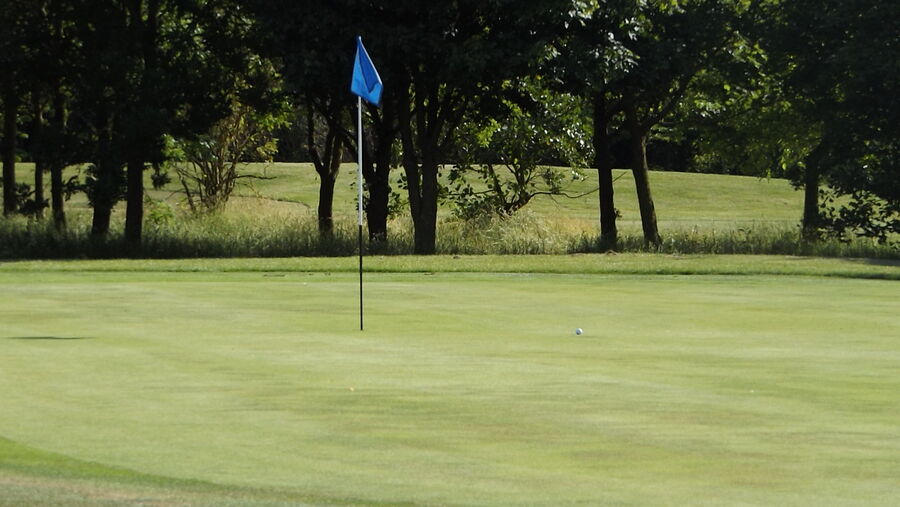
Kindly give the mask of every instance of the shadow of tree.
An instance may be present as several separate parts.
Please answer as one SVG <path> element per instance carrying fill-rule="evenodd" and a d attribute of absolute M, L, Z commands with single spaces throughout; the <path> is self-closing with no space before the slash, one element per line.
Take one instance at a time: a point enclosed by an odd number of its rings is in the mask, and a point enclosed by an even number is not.
<path fill-rule="evenodd" d="M 78 340 L 91 339 L 88 337 L 80 337 L 58 336 L 15 336 L 13 337 L 6 337 L 6 339 L 13 340 Z"/>

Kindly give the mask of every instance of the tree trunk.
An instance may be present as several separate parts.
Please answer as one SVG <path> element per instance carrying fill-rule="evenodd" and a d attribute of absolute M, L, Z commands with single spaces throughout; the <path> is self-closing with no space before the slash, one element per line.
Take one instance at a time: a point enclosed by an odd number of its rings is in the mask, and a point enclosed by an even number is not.
<path fill-rule="evenodd" d="M 98 163 L 97 172 L 97 179 L 94 183 L 95 187 L 93 190 L 93 216 L 92 221 L 91 236 L 97 239 L 102 239 L 108 234 L 110 226 L 111 213 L 116 201 L 117 185 L 115 172 L 117 169 L 111 161 L 105 160 Z M 104 145 L 108 146 L 108 143 L 100 143 Z"/>
<path fill-rule="evenodd" d="M 3 201 L 4 215 L 9 215 L 16 212 L 18 208 L 16 189 L 15 161 L 17 129 L 17 120 L 18 98 L 11 84 L 7 84 L 4 89 L 4 112 L 2 158 L 3 190 Z"/>
<path fill-rule="evenodd" d="M 614 202 L 614 194 L 612 170 L 612 143 L 609 132 L 609 121 L 605 93 L 601 91 L 594 94 L 593 126 L 594 130 L 593 142 L 595 151 L 594 167 L 598 170 L 600 222 L 600 245 L 603 250 L 616 250 L 618 238 L 616 221 L 617 214 Z"/>
<path fill-rule="evenodd" d="M 32 90 L 32 99 L 33 113 L 31 139 L 31 148 L 33 159 L 35 165 L 34 184 L 34 198 L 35 208 L 34 212 L 37 217 L 43 217 L 43 211 L 45 206 L 44 195 L 44 173 L 46 166 L 44 152 L 45 147 L 43 138 L 44 132 L 43 106 L 40 95 L 36 90 Z"/>
<path fill-rule="evenodd" d="M 421 199 L 418 219 L 415 223 L 415 234 L 414 253 L 424 255 L 434 254 L 436 250 L 436 231 L 438 187 L 438 166 L 436 158 L 436 147 L 425 145 L 423 149 L 423 162 L 421 166 L 422 177 L 421 194 Z"/>
<path fill-rule="evenodd" d="M 649 183 L 649 170 L 646 155 L 646 132 L 637 119 L 637 113 L 633 103 L 628 103 L 626 107 L 626 124 L 630 135 L 629 142 L 631 162 L 641 216 L 644 239 L 646 245 L 659 246 L 662 242 L 659 234 L 656 214 Z"/>
<path fill-rule="evenodd" d="M 802 225 L 804 236 L 808 238 L 813 238 L 817 236 L 817 230 L 820 223 L 820 218 L 818 201 L 819 189 L 819 167 L 812 165 L 807 165 L 804 177 L 804 209 L 802 221 Z"/>
<path fill-rule="evenodd" d="M 54 225 L 57 230 L 63 230 L 66 226 L 66 219 L 64 207 L 63 185 L 62 176 L 63 168 L 58 164 L 54 164 L 50 166 L 51 188 L 51 203 Z"/>
<path fill-rule="evenodd" d="M 389 206 L 390 188 L 388 175 L 388 171 L 379 171 L 376 162 L 376 168 L 371 178 L 367 178 L 367 184 L 369 192 L 369 197 L 366 209 L 366 218 L 369 235 L 370 246 L 374 246 L 387 240 L 387 223 L 389 211 Z"/>
<path fill-rule="evenodd" d="M 386 97 L 383 103 L 383 108 L 381 114 L 381 121 L 377 123 L 375 128 L 374 155 L 374 164 L 364 164 L 364 175 L 369 192 L 369 197 L 366 213 L 370 247 L 374 249 L 387 239 L 387 222 L 389 213 L 390 185 L 390 176 L 392 152 L 395 135 L 395 116 L 393 102 L 390 97 Z"/>
<path fill-rule="evenodd" d="M 92 198 L 93 213 L 91 235 L 95 239 L 103 239 L 108 234 L 112 209 L 116 202 L 119 194 L 119 184 L 116 172 L 120 169 L 112 158 L 112 142 L 110 129 L 111 119 L 106 110 L 101 110 L 98 115 L 97 131 L 100 135 L 96 165 L 96 179 L 93 183 Z"/>
<path fill-rule="evenodd" d="M 63 162 L 58 156 L 53 158 L 49 168 L 51 179 L 51 204 L 55 228 L 62 231 L 66 225 L 66 220 L 64 206 L 63 174 L 64 166 Z M 54 94 L 54 105 L 53 128 L 56 133 L 61 134 L 64 132 L 66 120 L 65 101 L 61 83 L 57 83 Z"/>
<path fill-rule="evenodd" d="M 105 238 L 108 233 L 110 226 L 110 220 L 113 203 L 108 199 L 95 200 L 93 206 L 94 207 L 92 221 L 91 236 L 96 239 L 100 239 Z"/>
<path fill-rule="evenodd" d="M 802 233 L 804 238 L 809 239 L 814 239 L 818 238 L 818 230 L 821 223 L 821 219 L 818 200 L 821 175 L 821 164 L 825 141 L 822 141 L 809 155 L 806 159 L 804 178 L 804 204 L 802 222 Z"/>
<path fill-rule="evenodd" d="M 144 195 L 143 180 L 144 164 L 138 156 L 132 155 L 127 165 L 127 183 L 126 206 L 125 238 L 127 246 L 130 252 L 135 253 L 140 250 L 142 237 L 143 213 L 143 201 Z"/>
<path fill-rule="evenodd" d="M 330 236 L 333 232 L 333 206 L 334 190 L 336 179 L 336 172 L 332 173 L 324 171 L 320 173 L 319 199 L 317 211 L 318 217 L 318 228 L 321 236 Z"/>
<path fill-rule="evenodd" d="M 340 106 L 334 103 L 326 105 L 325 109 L 331 117 L 325 117 L 326 125 L 325 140 L 320 154 L 316 141 L 315 109 L 311 100 L 307 104 L 307 149 L 316 171 L 320 178 L 319 197 L 317 212 L 319 233 L 323 237 L 331 237 L 334 228 L 333 211 L 334 187 L 342 159 L 344 142 L 339 132 L 340 126 L 336 123 L 342 114 Z"/>
<path fill-rule="evenodd" d="M 403 149 L 403 165 L 407 180 L 410 209 L 414 227 L 414 253 L 426 255 L 434 253 L 436 244 L 436 228 L 438 181 L 438 125 L 427 123 L 427 117 L 432 116 L 426 110 L 426 101 L 419 93 L 415 97 L 415 110 L 417 117 L 415 122 L 416 136 L 419 141 L 417 145 L 413 137 L 412 105 L 410 100 L 409 85 L 408 81 L 398 87 L 402 95 L 398 100 L 398 121 Z M 417 152 L 421 157 L 421 164 L 417 158 Z M 427 106 L 437 107 L 436 103 Z"/>

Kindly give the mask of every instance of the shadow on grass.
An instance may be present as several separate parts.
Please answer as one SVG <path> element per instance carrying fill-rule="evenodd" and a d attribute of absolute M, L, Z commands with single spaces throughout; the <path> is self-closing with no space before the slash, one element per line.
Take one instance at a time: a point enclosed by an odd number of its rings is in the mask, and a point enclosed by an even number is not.
<path fill-rule="evenodd" d="M 47 336 L 16 336 L 14 337 L 6 337 L 6 339 L 13 340 L 79 340 L 92 339 L 89 337 L 81 337 Z"/>
<path fill-rule="evenodd" d="M 900 260 L 895 259 L 875 258 L 863 258 L 861 259 L 843 259 L 844 261 L 856 263 L 860 263 L 872 265 L 891 267 L 900 267 Z"/>

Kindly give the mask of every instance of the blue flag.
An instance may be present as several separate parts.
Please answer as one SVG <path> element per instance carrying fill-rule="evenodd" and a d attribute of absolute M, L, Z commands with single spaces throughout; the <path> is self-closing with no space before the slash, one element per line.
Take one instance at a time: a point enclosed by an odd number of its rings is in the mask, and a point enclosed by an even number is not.
<path fill-rule="evenodd" d="M 357 50 L 354 65 L 351 86 L 351 92 L 375 106 L 380 106 L 383 85 L 380 77 L 363 45 L 361 37 L 357 37 Z"/>

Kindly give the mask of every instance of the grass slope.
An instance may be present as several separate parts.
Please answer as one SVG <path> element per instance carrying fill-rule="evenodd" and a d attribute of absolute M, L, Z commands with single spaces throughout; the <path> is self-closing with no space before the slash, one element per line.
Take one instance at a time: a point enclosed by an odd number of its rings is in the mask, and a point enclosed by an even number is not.
<path fill-rule="evenodd" d="M 794 190 L 787 180 L 706 174 L 665 172 L 653 172 L 651 176 L 658 216 L 662 227 L 671 229 L 710 228 L 729 228 L 735 224 L 798 224 L 802 209 L 802 194 Z M 247 173 L 272 179 L 252 180 L 250 186 L 238 187 L 237 195 L 248 200 L 267 199 L 274 208 L 314 217 L 318 198 L 318 177 L 311 164 L 277 163 L 273 164 L 250 164 L 244 168 Z M 578 198 L 538 196 L 528 208 L 539 216 L 561 218 L 571 221 L 574 227 L 596 228 L 598 209 L 596 192 L 588 193 L 597 188 L 596 173 L 587 169 L 585 180 L 571 183 L 568 188 L 570 195 L 588 194 Z M 616 206 L 622 214 L 619 226 L 625 231 L 640 230 L 640 218 L 631 171 L 616 170 L 615 177 Z M 355 164 L 345 164 L 338 177 L 335 192 L 335 215 L 349 219 L 355 216 Z M 174 204 L 182 200 L 180 184 L 176 180 L 162 190 L 148 190 L 154 199 L 163 199 Z M 25 182 L 33 181 L 33 164 L 18 164 L 18 180 Z M 88 211 L 84 195 L 74 198 L 71 208 L 75 213 Z M 145 184 L 147 189 L 152 189 L 148 171 Z M 441 214 L 449 214 L 449 209 L 443 206 Z"/>
<path fill-rule="evenodd" d="M 275 271 L 253 264 L 243 271 L 226 261 L 210 266 L 138 263 L 7 263 L 0 265 L 0 401 L 0 496 L 20 503 L 363 504 L 385 503 L 468 504 L 738 504 L 890 505 L 896 501 L 900 372 L 900 319 L 896 311 L 897 282 L 820 276 L 567 274 L 530 273 L 514 263 L 502 270 L 501 258 L 483 258 L 499 272 L 385 272 L 368 274 L 367 332 L 356 331 L 355 275 L 331 269 L 307 271 L 303 260 L 272 260 Z M 876 266 L 880 272 L 895 273 L 896 266 Z M 445 265 L 470 259 L 442 258 Z"/>

